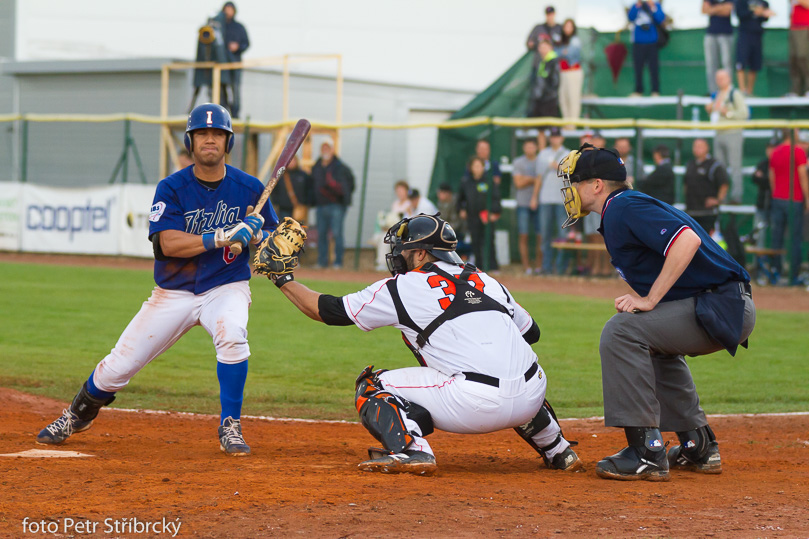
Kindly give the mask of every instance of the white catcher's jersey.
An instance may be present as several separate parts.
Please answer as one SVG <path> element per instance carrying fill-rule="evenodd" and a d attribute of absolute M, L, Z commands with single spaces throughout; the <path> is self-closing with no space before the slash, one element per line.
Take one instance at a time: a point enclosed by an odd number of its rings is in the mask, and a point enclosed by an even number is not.
<path fill-rule="evenodd" d="M 522 376 L 537 360 L 537 356 L 521 335 L 532 327 L 532 318 L 511 296 L 501 284 L 481 271 L 471 275 L 468 283 L 507 308 L 508 314 L 493 310 L 468 313 L 445 322 L 429 337 L 429 341 L 419 351 L 426 365 L 448 375 L 464 372 L 474 372 L 504 379 L 514 379 Z M 455 296 L 455 285 L 440 275 L 416 270 L 394 277 L 403 306 L 416 325 L 425 328 L 447 308 Z M 409 342 L 416 346 L 417 332 L 399 322 L 394 302 L 387 286 L 388 279 L 383 279 L 360 291 L 344 296 L 343 301 L 347 314 L 361 330 L 367 331 L 386 326 L 393 326 L 401 330 Z M 444 262 L 435 262 L 439 268 L 456 277 L 461 274 L 462 267 Z"/>

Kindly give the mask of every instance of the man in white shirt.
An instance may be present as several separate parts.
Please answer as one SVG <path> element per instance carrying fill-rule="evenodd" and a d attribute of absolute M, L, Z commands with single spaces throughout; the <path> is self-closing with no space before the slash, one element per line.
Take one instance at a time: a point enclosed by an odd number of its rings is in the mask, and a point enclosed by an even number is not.
<path fill-rule="evenodd" d="M 551 242 L 561 234 L 561 226 L 567 217 L 560 192 L 562 186 L 556 175 L 558 163 L 571 151 L 563 146 L 564 138 L 559 127 L 553 127 L 550 133 L 550 145 L 540 152 L 537 159 L 537 173 L 541 178 L 541 185 L 539 193 L 539 204 L 540 230 L 543 256 L 542 273 L 548 275 L 555 273 L 562 273 L 563 251 L 551 248 Z"/>

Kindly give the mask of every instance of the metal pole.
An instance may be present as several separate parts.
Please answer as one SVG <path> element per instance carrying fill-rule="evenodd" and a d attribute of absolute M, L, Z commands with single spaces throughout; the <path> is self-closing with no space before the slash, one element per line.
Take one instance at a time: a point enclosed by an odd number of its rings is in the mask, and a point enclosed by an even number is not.
<path fill-rule="evenodd" d="M 679 88 L 677 95 L 678 99 L 677 104 L 676 120 L 682 121 L 684 117 L 684 111 L 683 100 L 684 92 L 682 88 Z M 678 166 L 681 164 L 682 156 L 682 138 L 677 137 L 673 162 L 673 165 Z"/>
<path fill-rule="evenodd" d="M 130 141 L 130 120 L 125 118 L 124 123 L 124 128 L 125 132 L 124 139 L 124 145 L 122 157 L 123 166 L 122 171 L 122 183 L 127 184 L 128 168 L 128 157 Z"/>
<path fill-rule="evenodd" d="M 369 163 L 371 136 L 372 130 L 373 115 L 371 114 L 368 118 L 369 125 L 367 130 L 365 146 L 365 153 L 363 166 L 361 192 L 360 193 L 360 202 L 358 222 L 354 258 L 354 271 L 359 270 L 360 251 L 362 236 L 363 221 L 364 215 L 366 198 L 368 169 Z M 318 241 L 324 241 L 320 239 Z"/>
<path fill-rule="evenodd" d="M 23 183 L 27 182 L 28 147 L 28 119 L 22 119 L 22 139 L 21 148 L 20 181 Z"/>
<path fill-rule="evenodd" d="M 793 213 L 794 198 L 795 164 L 795 129 L 790 127 L 789 132 L 790 149 L 789 164 L 789 194 L 788 217 L 788 226 L 789 234 L 786 238 L 790 238 L 794 236 L 794 227 L 803 225 L 795 219 Z M 784 242 L 788 247 L 787 251 L 788 255 L 788 260 L 792 261 L 793 257 L 793 247 L 791 239 Z M 798 276 L 800 272 L 800 268 L 795 269 L 790 266 L 790 274 Z M 793 110 L 791 114 L 791 120 L 794 120 L 795 115 Z M 801 248 L 799 243 L 798 249 Z"/>
<path fill-rule="evenodd" d="M 250 118 L 249 115 L 245 118 L 243 136 L 242 161 L 240 168 L 244 171 L 246 168 L 248 149 L 249 131 L 249 122 Z"/>

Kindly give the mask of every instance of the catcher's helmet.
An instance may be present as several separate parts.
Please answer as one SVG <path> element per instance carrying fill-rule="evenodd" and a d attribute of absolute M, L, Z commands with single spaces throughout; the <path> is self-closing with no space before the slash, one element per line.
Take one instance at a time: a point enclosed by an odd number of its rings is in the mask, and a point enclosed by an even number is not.
<path fill-rule="evenodd" d="M 194 108 L 189 115 L 184 138 L 184 144 L 187 150 L 191 153 L 193 148 L 191 133 L 196 130 L 210 128 L 222 129 L 228 133 L 226 144 L 226 153 L 230 153 L 234 144 L 234 140 L 231 117 L 229 111 L 220 105 L 212 103 L 205 103 Z"/>
<path fill-rule="evenodd" d="M 389 271 L 394 275 L 407 272 L 407 265 L 402 253 L 408 250 L 422 249 L 426 250 L 440 260 L 456 264 L 463 264 L 462 258 L 455 252 L 458 240 L 455 232 L 449 223 L 439 218 L 440 214 L 432 215 L 420 214 L 413 217 L 403 219 L 388 230 L 384 239 L 385 243 L 391 245 L 391 252 L 386 255 L 386 261 Z"/>

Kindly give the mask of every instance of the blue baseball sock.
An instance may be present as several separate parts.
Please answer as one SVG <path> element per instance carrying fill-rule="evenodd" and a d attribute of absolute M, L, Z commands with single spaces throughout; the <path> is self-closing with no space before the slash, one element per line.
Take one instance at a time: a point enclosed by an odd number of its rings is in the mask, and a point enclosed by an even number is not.
<path fill-rule="evenodd" d="M 98 399 L 108 399 L 114 396 L 116 392 L 108 392 L 98 389 L 93 381 L 94 369 L 87 381 L 87 387 L 89 394 Z"/>
<path fill-rule="evenodd" d="M 220 392 L 221 414 L 220 424 L 225 418 L 230 417 L 234 419 L 240 419 L 241 410 L 243 399 L 243 392 L 248 370 L 248 360 L 234 364 L 228 364 L 217 362 L 217 374 L 220 386 Z"/>

